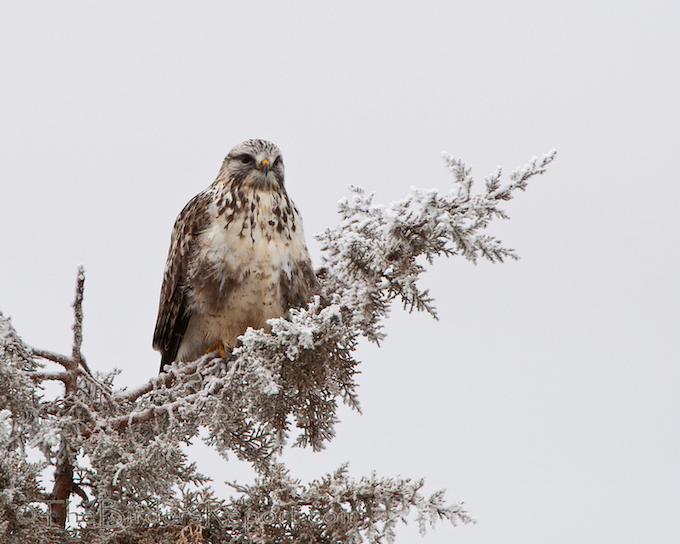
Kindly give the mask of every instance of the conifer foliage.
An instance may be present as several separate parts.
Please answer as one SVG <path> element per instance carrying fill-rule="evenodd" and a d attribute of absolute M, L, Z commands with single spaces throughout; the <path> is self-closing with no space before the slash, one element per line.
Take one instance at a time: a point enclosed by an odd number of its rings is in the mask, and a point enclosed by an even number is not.
<path fill-rule="evenodd" d="M 359 362 L 353 356 L 360 336 L 377 343 L 385 337 L 381 326 L 395 300 L 410 310 L 427 311 L 436 317 L 433 300 L 417 281 L 436 255 L 461 256 L 473 262 L 482 257 L 495 263 L 518 256 L 484 231 L 493 218 L 508 218 L 499 205 L 525 188 L 529 179 L 542 173 L 555 156 L 555 150 L 512 173 L 504 184 L 499 170 L 487 178 L 483 192 L 474 193 L 470 167 L 446 153 L 444 157 L 455 187 L 446 193 L 417 189 L 401 201 L 387 205 L 374 205 L 372 197 L 356 186 L 339 206 L 340 223 L 317 236 L 323 247 L 323 263 L 317 273 L 323 290 L 304 308 L 291 310 L 288 317 L 270 320 L 271 333 L 248 329 L 237 348 L 223 358 L 215 351 L 192 362 L 171 364 L 169 371 L 133 389 L 115 389 L 115 372 L 92 372 L 81 352 L 85 271 L 79 268 L 76 288 L 73 351 L 67 356 L 24 345 L 8 318 L 0 314 L 0 538 L 1 542 L 174 543 L 230 542 L 279 543 L 394 542 L 396 523 L 413 515 L 422 533 L 439 519 L 467 523 L 473 520 L 460 504 L 447 504 L 441 491 L 424 497 L 422 481 L 385 478 L 374 474 L 357 479 L 350 476 L 345 466 L 306 485 L 291 478 L 282 462 L 281 451 L 288 442 L 320 451 L 334 438 L 339 401 L 360 411 L 355 379 Z M 235 497 L 216 498 L 206 477 L 200 473 L 180 447 L 200 435 L 227 460 L 230 455 L 251 463 L 259 476 L 252 485 L 234 487 Z M 47 399 L 41 385 L 48 380 L 63 383 L 63 395 Z M 39 474 L 50 466 L 54 475 L 52 490 L 43 488 Z M 29 462 L 28 450 L 40 451 L 41 462 Z"/>

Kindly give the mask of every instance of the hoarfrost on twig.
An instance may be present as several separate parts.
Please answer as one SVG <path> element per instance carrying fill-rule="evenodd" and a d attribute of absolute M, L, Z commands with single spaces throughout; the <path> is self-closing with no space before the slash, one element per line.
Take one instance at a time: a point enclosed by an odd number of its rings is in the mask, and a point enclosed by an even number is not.
<path fill-rule="evenodd" d="M 447 192 L 414 188 L 406 198 L 388 205 L 377 205 L 361 187 L 351 187 L 351 195 L 339 203 L 340 223 L 318 235 L 324 257 L 317 274 L 322 290 L 306 307 L 292 309 L 286 317 L 270 320 L 271 333 L 250 329 L 239 338 L 239 346 L 223 358 L 213 352 L 191 362 L 170 364 L 167 372 L 129 390 L 113 390 L 114 373 L 93 376 L 82 353 L 84 270 L 79 266 L 74 306 L 73 345 L 71 356 L 25 346 L 6 318 L 0 316 L 0 472 L 12 469 L 24 479 L 24 502 L 9 499 L 5 512 L 14 512 L 48 496 L 37 489 L 36 468 L 22 457 L 27 443 L 39 447 L 48 463 L 81 475 L 68 492 L 77 492 L 88 506 L 114 501 L 121 515 L 133 517 L 159 510 L 199 513 L 219 505 L 221 515 L 260 516 L 249 528 L 253 541 L 392 542 L 396 524 L 414 511 L 420 532 L 440 519 L 466 523 L 472 521 L 461 504 L 446 505 L 442 491 L 425 498 L 422 481 L 348 477 L 346 466 L 306 486 L 293 479 L 275 459 L 294 432 L 294 445 L 321 450 L 335 434 L 338 400 L 360 411 L 355 380 L 358 365 L 353 355 L 360 335 L 377 343 L 385 337 L 382 326 L 393 302 L 398 301 L 407 309 L 437 313 L 431 295 L 418 284 L 426 262 L 432 263 L 436 256 L 460 256 L 476 264 L 480 257 L 496 263 L 518 255 L 484 230 L 494 218 L 508 219 L 507 213 L 498 205 L 511 199 L 532 177 L 543 174 L 555 155 L 553 151 L 512 172 L 504 185 L 500 168 L 486 178 L 483 191 L 475 194 L 472 169 L 448 153 L 443 155 L 455 185 Z M 199 493 L 186 490 L 186 485 L 204 486 L 207 480 L 187 458 L 181 447 L 197 437 L 203 427 L 206 442 L 226 458 L 230 453 L 252 464 L 260 476 L 253 486 L 235 486 L 241 495 L 229 503 L 215 499 L 207 487 Z M 48 402 L 40 397 L 40 384 L 48 379 L 64 383 L 65 395 Z M 224 539 L 242 537 L 243 526 L 222 524 L 210 526 Z M 262 522 L 272 511 L 288 510 L 291 517 Z M 86 524 L 82 535 L 99 544 L 98 533 Z M 59 371 L 44 370 L 42 361 L 57 363 Z M 10 489 L 20 489 L 19 481 L 8 478 Z M 95 498 L 91 504 L 82 488 L 89 488 Z M 140 535 L 150 528 L 143 524 L 136 527 Z"/>

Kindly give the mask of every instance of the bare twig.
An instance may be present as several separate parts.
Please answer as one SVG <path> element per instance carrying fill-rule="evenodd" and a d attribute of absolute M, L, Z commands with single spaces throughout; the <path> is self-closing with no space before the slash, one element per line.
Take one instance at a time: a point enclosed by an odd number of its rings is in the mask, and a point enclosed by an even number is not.
<path fill-rule="evenodd" d="M 107 400 L 111 401 L 112 393 L 111 388 L 93 376 L 88 372 L 83 369 L 79 369 L 79 374 L 85 381 L 93 386 L 96 390 L 100 391 Z"/>
<path fill-rule="evenodd" d="M 29 348 L 33 356 L 35 356 L 58 363 L 65 368 L 67 372 L 71 372 L 76 371 L 79 366 L 83 368 L 86 374 L 93 376 L 81 351 L 83 338 L 82 334 L 83 312 L 82 307 L 84 292 L 84 282 L 85 278 L 83 265 L 78 267 L 76 290 L 76 296 L 73 304 L 74 312 L 74 323 L 72 328 L 74 333 L 72 355 L 68 356 L 42 349 L 31 347 Z M 74 372 L 73 379 L 81 373 Z"/>
<path fill-rule="evenodd" d="M 66 372 L 56 372 L 38 371 L 29 372 L 29 377 L 34 380 L 41 381 L 50 380 L 66 382 L 69 378 L 69 374 Z"/>
<path fill-rule="evenodd" d="M 76 291 L 76 297 L 73 305 L 75 318 L 73 327 L 74 337 L 72 355 L 73 360 L 79 365 L 83 367 L 87 374 L 92 375 L 90 370 L 81 351 L 82 345 L 82 333 L 83 313 L 82 306 L 84 291 L 84 285 L 85 277 L 84 268 L 81 264 L 78 268 Z"/>
<path fill-rule="evenodd" d="M 32 347 L 28 347 L 33 356 L 41 357 L 41 358 L 55 362 L 61 365 L 66 369 L 71 369 L 76 363 L 71 357 L 60 354 L 53 352 Z"/>

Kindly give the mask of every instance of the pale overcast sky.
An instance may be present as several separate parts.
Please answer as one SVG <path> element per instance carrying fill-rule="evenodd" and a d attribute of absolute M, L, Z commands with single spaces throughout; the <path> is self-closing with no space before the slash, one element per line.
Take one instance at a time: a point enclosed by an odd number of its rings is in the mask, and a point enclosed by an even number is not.
<path fill-rule="evenodd" d="M 308 482 L 348 461 L 352 475 L 425 477 L 428 493 L 445 486 L 449 501 L 462 501 L 479 523 L 457 529 L 441 524 L 421 542 L 470 544 L 676 543 L 680 541 L 680 278 L 677 157 L 680 147 L 680 4 L 676 1 L 452 1 L 236 2 L 190 2 L 3 2 L 0 6 L 0 306 L 28 344 L 69 353 L 76 265 L 86 266 L 84 352 L 93 369 L 122 368 L 119 386 L 137 384 L 157 373 L 159 357 L 150 347 L 172 222 L 187 200 L 212 182 L 228 149 L 246 138 L 266 138 L 278 144 L 285 156 L 288 191 L 301 211 L 315 264 L 321 255 L 311 235 L 336 222 L 336 204 L 354 183 L 376 193 L 377 203 L 400 199 L 414 186 L 449 189 L 450 178 L 440 154 L 443 149 L 472 164 L 479 183 L 500 164 L 507 172 L 554 147 L 559 151 L 554 165 L 506 208 L 513 219 L 493 225 L 491 231 L 523 256 L 517 263 L 473 265 L 461 259 L 438 260 L 425 280 L 439 307 L 440 321 L 394 310 L 383 346 L 360 345 L 362 416 L 342 409 L 338 435 L 325 452 L 289 451 L 283 458 L 296 476 Z M 195 448 L 199 467 L 219 480 L 244 477 L 245 471 Z M 400 542 L 420 542 L 413 525 L 399 530 Z"/>

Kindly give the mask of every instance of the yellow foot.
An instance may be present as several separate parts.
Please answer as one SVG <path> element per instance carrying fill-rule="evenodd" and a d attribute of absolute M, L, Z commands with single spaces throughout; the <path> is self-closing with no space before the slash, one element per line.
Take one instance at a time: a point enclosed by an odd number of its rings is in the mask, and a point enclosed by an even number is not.
<path fill-rule="evenodd" d="M 220 352 L 221 356 L 224 358 L 226 354 L 224 345 L 223 345 L 222 341 L 217 341 L 206 350 L 206 354 L 216 350 Z"/>

